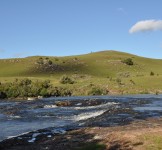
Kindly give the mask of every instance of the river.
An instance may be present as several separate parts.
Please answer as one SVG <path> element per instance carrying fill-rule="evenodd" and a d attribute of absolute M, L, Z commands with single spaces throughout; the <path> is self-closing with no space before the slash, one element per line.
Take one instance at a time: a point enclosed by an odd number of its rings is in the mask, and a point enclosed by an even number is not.
<path fill-rule="evenodd" d="M 146 119 L 152 117 L 162 117 L 162 95 L 128 95 L 126 96 L 97 96 L 75 97 L 63 97 L 57 98 L 53 97 L 49 98 L 45 98 L 40 100 L 28 101 L 6 100 L 0 100 L 0 130 L 1 128 L 0 141 L 8 138 L 32 131 L 40 129 L 52 127 L 58 129 L 82 127 L 91 126 L 115 126 L 120 125 L 127 124 L 135 120 L 140 120 Z M 70 102 L 68 106 L 56 106 L 57 101 L 66 101 Z"/>

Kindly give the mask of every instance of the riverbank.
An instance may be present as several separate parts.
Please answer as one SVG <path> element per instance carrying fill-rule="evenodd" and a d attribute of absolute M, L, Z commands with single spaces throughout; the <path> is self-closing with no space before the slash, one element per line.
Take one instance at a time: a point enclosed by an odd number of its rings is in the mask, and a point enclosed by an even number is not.
<path fill-rule="evenodd" d="M 82 96 L 103 95 L 118 95 L 139 94 L 153 94 L 157 95 L 162 93 L 161 85 L 159 81 L 162 79 L 159 76 L 155 78 L 156 77 L 151 77 L 147 78 L 147 82 L 143 84 L 144 83 L 137 83 L 137 82 L 145 80 L 144 78 L 139 79 L 141 78 L 138 77 L 138 79 L 135 85 L 135 79 L 131 78 L 123 78 L 122 80 L 118 78 L 111 79 L 107 78 L 103 78 L 93 77 L 91 76 L 90 78 L 86 77 L 86 79 L 82 78 L 77 78 L 73 84 L 68 83 L 64 84 L 59 82 L 61 81 L 57 78 L 36 78 L 38 77 L 32 78 L 6 78 L 2 82 L 0 77 L 0 99 L 13 99 L 22 100 L 27 99 L 31 100 L 36 99 L 42 97 L 54 97 L 75 96 Z M 150 82 L 152 83 L 156 83 L 156 85 L 150 84 L 148 84 L 150 80 L 154 82 Z M 73 79 L 72 75 L 69 77 Z M 144 88 L 143 85 L 147 85 Z M 153 80 L 156 79 L 155 81 Z"/>
<path fill-rule="evenodd" d="M 0 142 L 0 150 L 22 150 L 20 149 L 28 150 L 54 150 L 52 149 L 59 150 L 87 150 L 85 149 L 92 150 L 98 149 L 101 150 L 135 150 L 158 149 L 162 149 L 162 118 L 149 118 L 146 120 L 138 120 L 126 125 L 113 127 L 88 127 L 75 130 L 71 130 L 66 132 L 55 133 L 54 135 L 49 134 L 45 134 L 35 135 L 36 139 L 33 141 L 26 140 L 28 136 L 32 136 L 29 134 L 13 138 Z M 42 132 L 43 134 L 43 129 Z"/>
<path fill-rule="evenodd" d="M 45 97 L 41 96 L 35 97 L 22 97 L 10 98 L 6 98 L 2 99 L 2 97 L 0 100 L 7 101 L 31 101 L 39 100 L 55 98 L 60 99 L 72 98 L 77 97 L 75 98 L 80 97 L 94 97 L 92 96 L 97 97 L 107 96 L 110 97 L 120 97 L 124 96 L 122 97 L 129 96 L 127 97 L 131 96 L 129 95 L 137 97 L 140 96 L 151 96 L 149 95 L 153 96 L 157 96 L 162 95 L 162 92 L 158 93 L 155 93 L 151 92 L 149 93 L 125 93 L 126 94 L 118 93 L 110 93 L 106 95 L 76 95 L 60 96 L 53 96 Z"/>

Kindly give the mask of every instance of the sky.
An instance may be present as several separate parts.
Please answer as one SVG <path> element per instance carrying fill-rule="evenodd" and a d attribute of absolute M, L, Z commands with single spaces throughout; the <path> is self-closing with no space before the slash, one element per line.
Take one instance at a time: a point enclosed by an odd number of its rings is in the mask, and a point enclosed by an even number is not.
<path fill-rule="evenodd" d="M 52 56 L 60 56 L 77 55 L 106 50 L 115 50 L 129 53 L 141 56 L 152 58 L 162 59 L 162 0 L 0 0 L 0 58 L 6 58 L 23 57 L 39 55 Z"/>

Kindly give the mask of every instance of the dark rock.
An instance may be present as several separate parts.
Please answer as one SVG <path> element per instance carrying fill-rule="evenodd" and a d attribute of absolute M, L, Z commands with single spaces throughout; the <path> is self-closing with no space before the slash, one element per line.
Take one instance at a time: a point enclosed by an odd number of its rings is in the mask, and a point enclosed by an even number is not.
<path fill-rule="evenodd" d="M 55 103 L 57 107 L 58 106 L 63 107 L 70 106 L 70 102 L 68 101 L 59 101 Z"/>

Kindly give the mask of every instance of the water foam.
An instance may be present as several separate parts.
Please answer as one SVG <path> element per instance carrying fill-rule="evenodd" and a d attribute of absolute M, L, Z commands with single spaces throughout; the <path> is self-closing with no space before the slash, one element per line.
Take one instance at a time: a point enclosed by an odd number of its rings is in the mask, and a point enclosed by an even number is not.
<path fill-rule="evenodd" d="M 99 110 L 101 111 L 90 112 L 82 113 L 78 115 L 75 115 L 74 118 L 75 121 L 87 120 L 87 119 L 96 117 L 101 115 L 108 110 Z"/>
<path fill-rule="evenodd" d="M 58 106 L 54 105 L 45 105 L 44 108 L 56 108 Z"/>
<path fill-rule="evenodd" d="M 9 118 L 14 119 L 18 119 L 22 117 L 20 116 L 16 115 L 18 116 L 14 115 L 16 116 L 13 115 L 10 115 Z"/>
<path fill-rule="evenodd" d="M 109 102 L 104 104 L 92 106 L 80 107 L 74 107 L 74 109 L 79 110 L 92 109 L 105 108 L 109 106 L 116 105 L 120 103 L 111 102 Z"/>

